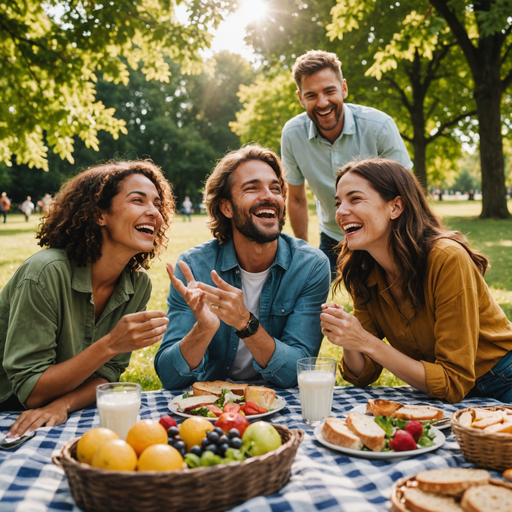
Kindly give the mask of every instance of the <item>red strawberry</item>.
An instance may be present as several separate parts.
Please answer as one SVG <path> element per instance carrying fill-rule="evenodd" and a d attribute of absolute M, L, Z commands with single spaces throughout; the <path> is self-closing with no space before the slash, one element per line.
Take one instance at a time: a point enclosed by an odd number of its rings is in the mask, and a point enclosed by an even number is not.
<path fill-rule="evenodd" d="M 414 450 L 418 448 L 414 439 L 410 433 L 404 430 L 397 430 L 393 439 L 389 443 L 390 448 L 396 452 Z"/>
<path fill-rule="evenodd" d="M 423 432 L 423 425 L 418 421 L 411 421 L 405 426 L 405 431 L 409 432 L 412 436 L 416 442 L 418 441 L 421 436 Z"/>
<path fill-rule="evenodd" d="M 173 426 L 177 427 L 177 423 L 176 422 L 171 416 L 168 415 L 162 416 L 159 421 L 159 422 L 165 429 L 167 431 Z"/>

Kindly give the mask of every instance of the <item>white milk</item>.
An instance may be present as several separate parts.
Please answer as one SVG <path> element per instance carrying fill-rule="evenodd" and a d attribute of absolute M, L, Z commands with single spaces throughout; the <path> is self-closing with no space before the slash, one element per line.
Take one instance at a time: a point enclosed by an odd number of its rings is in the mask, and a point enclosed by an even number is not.
<path fill-rule="evenodd" d="M 129 430 L 137 421 L 140 404 L 140 398 L 137 393 L 114 392 L 105 394 L 99 397 L 97 404 L 99 412 L 101 427 L 110 429 L 117 433 L 121 439 L 125 440 Z"/>
<path fill-rule="evenodd" d="M 306 423 L 318 423 L 324 420 L 329 416 L 331 411 L 335 378 L 333 372 L 325 371 L 308 370 L 301 372 L 298 376 L 298 383 L 300 391 L 303 418 Z"/>

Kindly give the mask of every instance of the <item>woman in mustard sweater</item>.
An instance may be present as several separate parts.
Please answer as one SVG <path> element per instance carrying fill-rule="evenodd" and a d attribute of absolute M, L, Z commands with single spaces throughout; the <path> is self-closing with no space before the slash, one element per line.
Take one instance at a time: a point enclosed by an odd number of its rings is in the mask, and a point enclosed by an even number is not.
<path fill-rule="evenodd" d="M 488 259 L 470 247 L 461 232 L 448 231 L 433 211 L 413 174 L 396 162 L 380 159 L 369 159 L 347 165 L 338 172 L 336 182 L 336 220 L 346 235 L 339 247 L 337 287 L 344 283 L 354 302 L 354 315 L 347 314 L 341 306 L 333 302 L 324 305 L 321 322 L 324 334 L 331 342 L 344 348 L 341 369 L 343 377 L 354 385 L 365 386 L 377 380 L 384 367 L 402 380 L 433 397 L 454 403 L 460 401 L 470 392 L 508 402 L 512 402 L 512 325 L 492 296 L 483 277 L 488 266 Z"/>

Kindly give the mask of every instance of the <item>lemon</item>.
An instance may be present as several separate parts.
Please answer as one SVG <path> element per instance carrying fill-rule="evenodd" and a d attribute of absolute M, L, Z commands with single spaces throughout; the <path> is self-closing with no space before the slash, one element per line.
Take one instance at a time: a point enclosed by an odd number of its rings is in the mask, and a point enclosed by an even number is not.
<path fill-rule="evenodd" d="M 96 428 L 88 431 L 82 436 L 77 445 L 77 457 L 79 461 L 87 464 L 91 464 L 92 459 L 97 450 L 108 441 L 118 439 L 120 438 L 116 433 L 109 429 L 105 428 Z"/>
<path fill-rule="evenodd" d="M 127 443 L 132 446 L 138 456 L 140 456 L 145 449 L 152 445 L 159 444 L 167 445 L 168 441 L 167 433 L 164 427 L 157 421 L 148 419 L 140 421 L 133 425 L 129 431 L 126 438 Z"/>
<path fill-rule="evenodd" d="M 134 471 L 137 466 L 137 456 L 133 448 L 125 441 L 119 439 L 109 441 L 102 446 L 95 454 L 92 460 L 91 465 L 94 467 L 111 470 L 124 471 Z"/>
<path fill-rule="evenodd" d="M 158 444 L 147 447 L 140 456 L 138 464 L 138 471 L 166 471 L 183 469 L 183 458 L 179 452 L 174 448 L 168 445 Z"/>
<path fill-rule="evenodd" d="M 191 450 L 192 446 L 196 445 L 200 446 L 202 441 L 206 436 L 207 431 L 213 431 L 213 426 L 211 422 L 202 417 L 193 417 L 185 420 L 180 426 L 179 431 L 181 437 L 187 446 L 187 451 Z"/>

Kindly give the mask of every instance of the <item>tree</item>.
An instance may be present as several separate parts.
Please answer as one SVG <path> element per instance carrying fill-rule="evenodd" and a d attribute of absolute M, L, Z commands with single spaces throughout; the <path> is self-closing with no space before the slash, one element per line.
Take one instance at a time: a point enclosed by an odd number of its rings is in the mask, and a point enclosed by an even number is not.
<path fill-rule="evenodd" d="M 166 56 L 181 64 L 183 73 L 198 73 L 202 68 L 202 58 L 198 50 L 209 46 L 211 41 L 210 26 L 217 26 L 223 14 L 232 8 L 232 0 L 117 0 L 113 2 L 54 0 L 43 2 L 35 0 L 7 0 L 0 11 L 0 92 L 2 99 L 0 106 L 0 160 L 10 167 L 12 155 L 17 156 L 15 161 L 48 170 L 48 146 L 57 154 L 72 163 L 73 144 L 77 136 L 88 146 L 98 150 L 98 131 L 107 131 L 115 138 L 126 131 L 123 121 L 114 117 L 115 110 L 96 100 L 97 74 L 101 74 L 105 80 L 127 85 L 130 68 L 135 70 L 142 62 L 142 71 L 148 80 L 169 82 L 170 70 Z M 175 13 L 177 4 L 186 8 L 188 18 L 186 22 L 179 22 Z"/>

